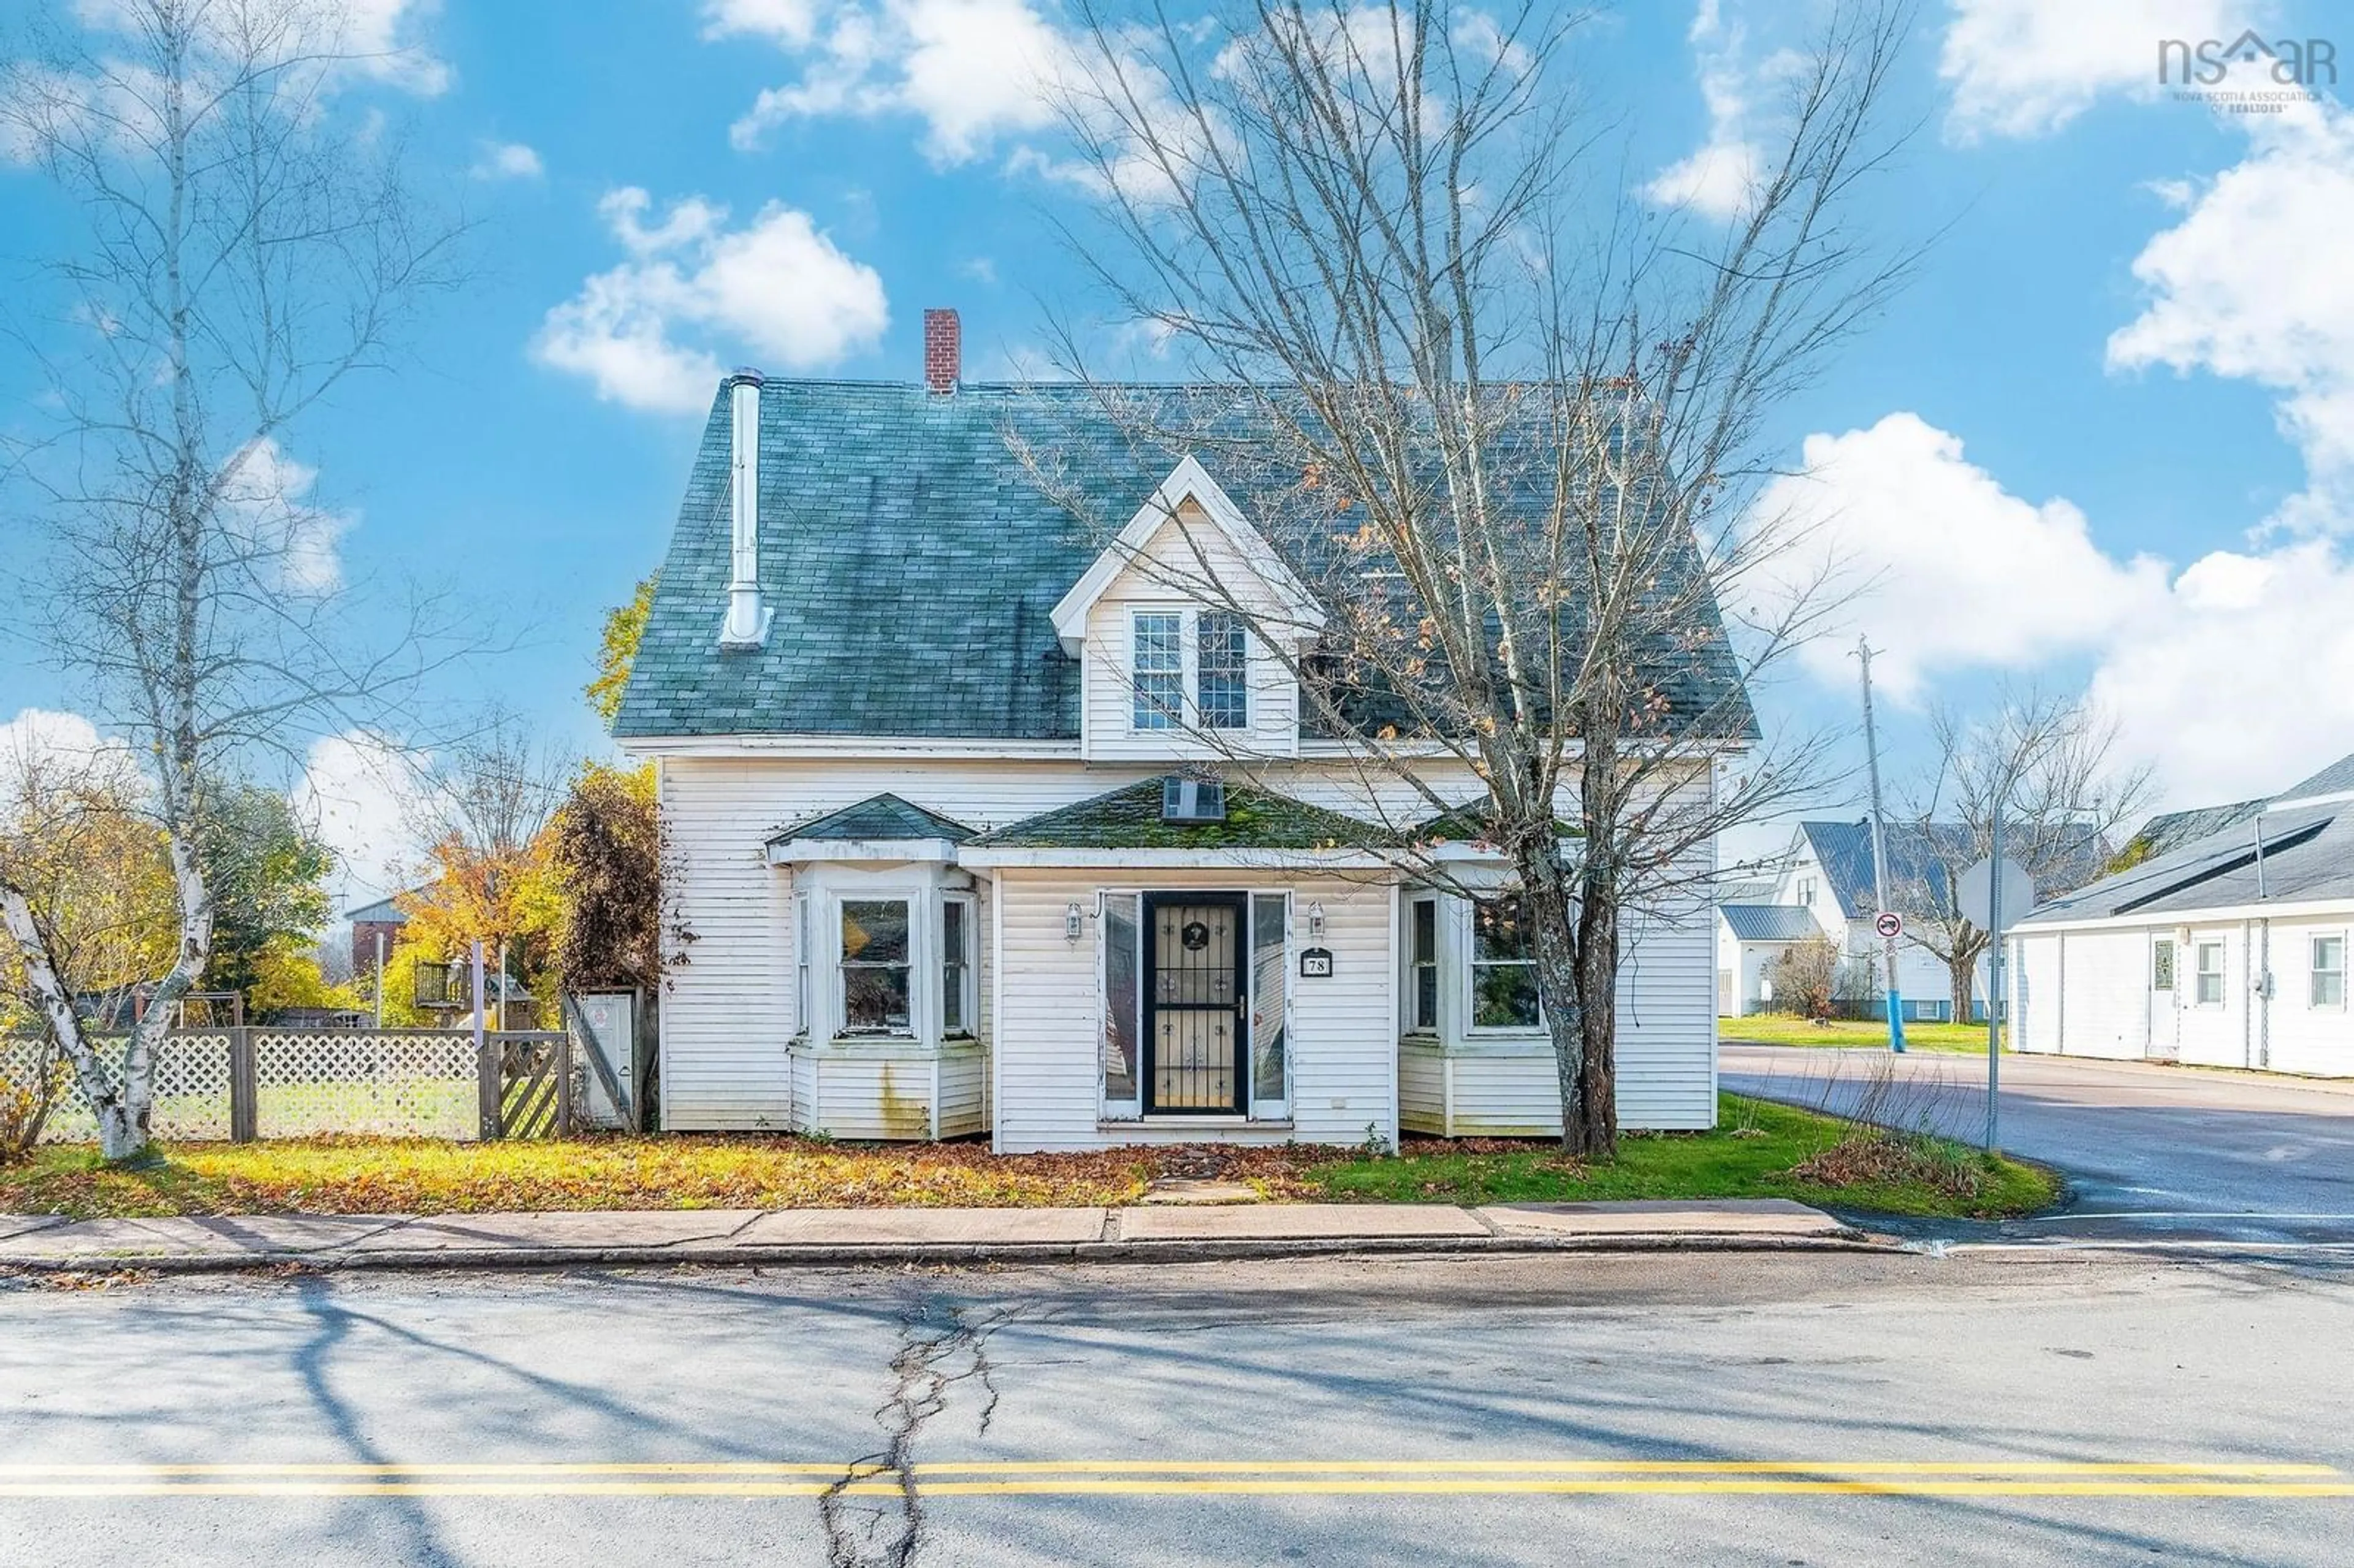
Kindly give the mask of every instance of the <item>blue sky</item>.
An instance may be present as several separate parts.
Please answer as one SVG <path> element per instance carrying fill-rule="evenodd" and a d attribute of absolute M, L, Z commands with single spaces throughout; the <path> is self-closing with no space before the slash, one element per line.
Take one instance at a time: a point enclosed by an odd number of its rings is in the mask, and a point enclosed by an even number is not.
<path fill-rule="evenodd" d="M 1958 0 L 1922 6 L 1893 108 L 1920 127 L 1857 220 L 1900 240 L 1938 235 L 1913 284 L 1775 424 L 1791 462 L 1815 471 L 1781 498 L 1819 512 L 1880 586 L 1849 617 L 1885 650 L 1892 769 L 1918 762 L 1928 699 L 1983 702 L 1997 680 L 2034 677 L 2099 696 L 2179 804 L 2273 789 L 2354 747 L 2354 284 L 2341 266 L 2354 235 L 2354 128 L 2332 92 L 2274 116 L 2232 115 L 2156 89 L 2156 39 L 2327 35 L 2344 15 L 2322 5 Z M 602 613 L 660 558 L 716 368 L 751 362 L 774 374 L 914 379 L 925 306 L 961 310 L 968 376 L 1000 376 L 1043 342 L 1041 300 L 1067 297 L 1078 281 L 1041 219 L 1085 199 L 1067 178 L 1033 80 L 1068 22 L 1056 0 L 580 0 L 555 8 L 482 0 L 360 0 L 355 20 L 395 53 L 335 109 L 404 121 L 429 187 L 475 218 L 475 283 L 438 308 L 399 372 L 355 386 L 284 446 L 318 477 L 306 499 L 348 524 L 334 539 L 345 579 L 416 571 L 463 577 L 523 629 L 525 646 L 453 674 L 451 698 L 499 697 L 582 749 L 602 742 L 580 698 Z M 1609 8 L 1586 31 L 1577 65 L 1626 129 L 1609 155 L 1700 222 L 1736 186 L 1744 144 L 1772 134 L 1776 51 L 1799 39 L 1808 5 L 1731 1 Z M 9 274 L 70 237 L 72 219 L 29 170 L 0 161 L 0 245 Z M 1828 647 L 1761 696 L 1769 724 L 1849 716 L 1852 662 Z M 26 707 L 71 710 L 77 694 L 13 650 L 0 674 L 0 721 Z M 0 356 L 0 419 L 32 419 L 30 364 Z M 350 826 L 355 855 L 381 848 Z"/>

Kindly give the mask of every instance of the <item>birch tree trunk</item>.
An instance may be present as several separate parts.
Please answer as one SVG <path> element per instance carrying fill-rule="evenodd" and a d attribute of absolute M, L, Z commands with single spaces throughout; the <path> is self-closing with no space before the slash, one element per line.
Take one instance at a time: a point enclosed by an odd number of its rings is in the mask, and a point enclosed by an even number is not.
<path fill-rule="evenodd" d="M 148 1142 L 156 1060 L 179 1001 L 202 982 L 213 948 L 215 898 L 201 860 L 209 791 L 249 757 L 283 767 L 323 730 L 376 729 L 434 662 L 437 613 L 429 602 L 390 607 L 390 632 L 363 650 L 347 641 L 360 617 L 332 566 L 334 526 L 288 475 L 309 471 L 281 448 L 330 392 L 356 372 L 380 367 L 406 302 L 459 281 L 442 260 L 459 231 L 425 222 L 384 151 L 398 143 L 345 101 L 357 53 L 347 0 L 122 0 L 53 13 L 45 58 L 0 58 L 0 135 L 62 189 L 80 225 L 46 266 L 69 307 L 40 358 L 57 428 L 27 440 L 0 431 L 1 470 L 32 491 L 49 535 L 45 651 L 80 686 L 83 710 L 140 760 L 145 815 L 164 838 L 177 910 L 170 961 L 152 981 L 117 1068 L 101 1062 L 75 1012 L 76 980 L 21 885 L 7 895 L 6 930 L 24 956 L 40 1010 L 97 1118 L 108 1159 L 132 1158 Z"/>

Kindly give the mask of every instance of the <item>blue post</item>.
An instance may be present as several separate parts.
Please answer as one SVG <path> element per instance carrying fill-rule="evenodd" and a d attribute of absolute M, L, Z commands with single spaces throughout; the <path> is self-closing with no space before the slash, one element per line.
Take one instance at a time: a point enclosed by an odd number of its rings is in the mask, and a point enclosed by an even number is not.
<path fill-rule="evenodd" d="M 1893 1053 L 1902 1054 L 1906 1050 L 1903 1036 L 1901 995 L 1893 988 L 1886 991 L 1886 1006 L 1891 1048 Z"/>

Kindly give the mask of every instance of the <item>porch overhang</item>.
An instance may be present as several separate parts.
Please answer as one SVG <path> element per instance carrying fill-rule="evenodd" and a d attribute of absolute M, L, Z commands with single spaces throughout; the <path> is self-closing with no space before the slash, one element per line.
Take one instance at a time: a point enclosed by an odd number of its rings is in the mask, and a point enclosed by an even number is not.
<path fill-rule="evenodd" d="M 1342 848 L 1325 849 L 1034 846 L 970 844 L 958 847 L 955 859 L 960 865 L 974 869 L 1049 868 L 1140 869 L 1379 870 L 1395 869 L 1405 863 L 1397 853 Z"/>
<path fill-rule="evenodd" d="M 944 837 L 888 840 L 793 839 L 771 840 L 766 846 L 767 863 L 777 866 L 826 863 L 934 863 L 955 864 L 960 859 L 959 846 Z"/>

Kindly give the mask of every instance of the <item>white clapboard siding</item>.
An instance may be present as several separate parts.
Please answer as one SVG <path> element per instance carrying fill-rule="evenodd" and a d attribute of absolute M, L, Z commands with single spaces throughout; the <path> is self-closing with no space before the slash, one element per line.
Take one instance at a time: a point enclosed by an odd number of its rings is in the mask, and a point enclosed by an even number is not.
<path fill-rule="evenodd" d="M 665 891 L 679 922 L 694 938 L 666 974 L 660 1045 L 663 1126 L 680 1130 L 783 1129 L 793 1125 L 792 1084 L 784 1047 L 793 1030 L 790 879 L 767 864 L 763 840 L 778 800 L 774 778 L 758 769 L 669 759 L 661 766 L 661 802 L 673 864 L 665 872 Z"/>
<path fill-rule="evenodd" d="M 1417 1037 L 1402 1041 L 1399 1051 L 1400 1125 L 1403 1131 L 1440 1136 L 1447 1132 L 1445 1081 L 1447 1057 L 1435 1040 Z"/>
<path fill-rule="evenodd" d="M 2138 929 L 2071 932 L 2066 946 L 2066 973 L 2062 989 L 2061 1026 L 2068 1054 L 2105 1059 L 2139 1059 L 2147 1054 L 2148 1041 L 2147 938 Z"/>
<path fill-rule="evenodd" d="M 664 1125 L 684 1130 L 814 1127 L 808 1106 L 830 1086 L 788 1061 L 786 1044 L 795 1033 L 791 874 L 766 863 L 765 842 L 779 827 L 887 791 L 977 829 L 991 829 L 1153 776 L 1164 764 L 1086 765 L 1075 760 L 715 758 L 667 758 L 662 767 L 663 812 L 676 871 L 670 883 L 679 918 L 695 938 L 668 979 L 662 1037 Z M 1630 1128 L 1705 1128 L 1714 1121 L 1714 1005 L 1711 915 L 1696 904 L 1691 918 L 1630 924 L 1620 991 L 1619 1109 Z M 1042 996 L 1095 1016 L 1093 932 L 1074 955 L 1063 938 L 1063 904 L 1122 882 L 1116 874 L 1064 874 L 1065 893 L 1007 911 L 1007 1010 L 1027 1019 Z M 1327 945 L 1341 952 L 1339 926 L 1377 910 L 1384 913 L 1350 939 L 1360 944 L 1331 1001 L 1294 1022 L 1300 1041 L 1386 1030 L 1393 990 L 1388 953 L 1387 890 L 1346 880 L 1329 882 Z M 1394 1047 L 1386 1047 L 1378 1083 L 1341 1056 L 1319 1059 L 1297 1082 L 1292 1135 L 1358 1142 L 1370 1127 L 1395 1136 Z M 1069 1088 L 1079 1102 L 1060 1107 L 1054 1089 L 1024 1075 L 1041 1065 L 1026 1054 L 984 1087 L 984 1119 L 1009 1107 L 1035 1122 L 1042 1147 L 1083 1147 L 1097 1141 L 1091 1056 Z M 1373 785 L 1343 763 L 1304 760 L 1260 764 L 1248 772 L 1262 786 L 1332 809 L 1370 815 L 1369 789 L 1394 821 L 1412 820 L 1421 809 L 1404 784 Z M 989 888 L 983 878 L 979 914 L 982 1039 L 999 1037 Z M 1476 783 L 1458 764 L 1428 768 L 1450 799 L 1471 796 Z M 1208 873 L 1193 886 L 1245 886 L 1266 874 Z M 882 1125 L 881 1097 L 870 1089 L 871 1120 Z M 1320 988 L 1295 980 L 1296 996 Z"/>
<path fill-rule="evenodd" d="M 990 1076 L 988 1054 L 976 1046 L 950 1046 L 943 1050 L 939 1063 L 939 1137 L 961 1137 L 988 1130 L 986 1085 Z"/>
<path fill-rule="evenodd" d="M 1617 1106 L 1619 1126 L 1633 1129 L 1702 1129 L 1716 1125 L 1716 1020 L 1713 991 L 1713 912 L 1705 896 L 1694 894 L 1675 909 L 1632 919 L 1624 931 L 1617 993 Z"/>
<path fill-rule="evenodd" d="M 2064 1048 L 2060 1028 L 2062 1011 L 2061 957 L 2065 936 L 2055 932 L 2023 936 L 2017 941 L 2017 971 L 2013 978 L 2012 1047 L 2019 1051 L 2040 1054 L 2059 1054 Z"/>
<path fill-rule="evenodd" d="M 1359 1143 L 1370 1134 L 1394 1141 L 1394 1040 L 1390 1013 L 1391 895 L 1385 886 L 1332 878 L 1278 882 L 1262 874 L 1155 872 L 1149 887 L 1293 892 L 1293 947 L 1306 945 L 1302 922 L 1310 901 L 1322 903 L 1327 924 L 1320 943 L 1334 953 L 1335 975 L 1326 981 L 1293 979 L 1289 1029 L 1293 1086 L 1290 1125 L 1204 1127 L 1201 1118 L 1104 1124 L 1099 1118 L 1098 1043 L 1101 1028 L 1094 918 L 1076 943 L 1066 939 L 1066 907 L 1074 901 L 1092 912 L 1097 889 L 1138 885 L 1138 879 L 1106 874 L 1002 873 L 1005 954 L 1004 1012 L 994 1044 L 998 1090 L 993 1110 L 996 1146 L 1007 1150 L 1098 1148 L 1130 1143 L 1194 1140 L 1211 1133 L 1225 1140 Z"/>
<path fill-rule="evenodd" d="M 2354 918 L 2338 917 L 2273 924 L 2270 938 L 2270 965 L 2276 984 L 2268 1023 L 2268 1065 L 2274 1070 L 2318 1075 L 2354 1075 L 2354 1012 L 2344 1004 L 2316 1006 L 2312 1000 L 2312 940 L 2317 935 L 2348 938 Z"/>
<path fill-rule="evenodd" d="M 805 1129 L 840 1139 L 864 1140 L 913 1140 L 930 1137 L 934 1053 L 917 1043 L 860 1041 L 849 1049 L 830 1045 L 805 1053 L 812 1073 L 814 1085 L 801 1109 Z"/>

